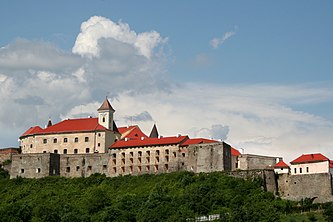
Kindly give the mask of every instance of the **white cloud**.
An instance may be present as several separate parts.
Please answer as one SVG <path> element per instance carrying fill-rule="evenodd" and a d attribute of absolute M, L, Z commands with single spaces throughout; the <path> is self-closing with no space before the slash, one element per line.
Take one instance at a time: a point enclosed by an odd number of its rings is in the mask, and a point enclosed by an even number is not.
<path fill-rule="evenodd" d="M 99 40 L 107 38 L 111 38 L 115 40 L 129 45 L 134 47 L 140 55 L 142 55 L 149 59 L 150 59 L 153 54 L 153 50 L 160 44 L 166 41 L 166 39 L 163 39 L 158 32 L 154 31 L 140 33 L 138 34 L 134 31 L 130 29 L 129 24 L 121 22 L 116 23 L 106 18 L 98 16 L 93 16 L 87 21 L 82 23 L 81 28 L 81 32 L 78 36 L 72 51 L 77 54 L 91 58 L 100 56 L 101 49 L 98 43 Z"/>
<path fill-rule="evenodd" d="M 232 37 L 232 36 L 236 34 L 236 26 L 234 31 L 232 31 L 226 32 L 222 37 L 218 38 L 214 38 L 211 40 L 210 41 L 210 45 L 215 49 L 216 49 L 221 45 L 227 40 Z"/>

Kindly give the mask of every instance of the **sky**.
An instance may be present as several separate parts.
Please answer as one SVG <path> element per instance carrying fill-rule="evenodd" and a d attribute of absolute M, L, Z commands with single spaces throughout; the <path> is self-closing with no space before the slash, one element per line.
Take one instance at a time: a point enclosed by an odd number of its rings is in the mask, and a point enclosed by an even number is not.
<path fill-rule="evenodd" d="M 321 153 L 333 159 L 333 2 L 305 0 L 287 1 L 225 1 L 217 0 L 203 1 L 177 0 L 161 1 L 117 1 L 105 0 L 97 1 L 79 0 L 65 1 L 24 1 L 12 0 L 3 2 L 0 11 L 0 147 L 19 147 L 18 137 L 31 126 L 44 126 L 51 117 L 53 124 L 67 118 L 80 118 L 97 115 L 97 109 L 107 95 L 115 110 L 115 119 L 118 126 L 137 124 L 148 134 L 155 122 L 162 136 L 169 136 L 178 134 L 223 140 L 246 153 L 281 156 L 289 161 L 305 153 Z"/>

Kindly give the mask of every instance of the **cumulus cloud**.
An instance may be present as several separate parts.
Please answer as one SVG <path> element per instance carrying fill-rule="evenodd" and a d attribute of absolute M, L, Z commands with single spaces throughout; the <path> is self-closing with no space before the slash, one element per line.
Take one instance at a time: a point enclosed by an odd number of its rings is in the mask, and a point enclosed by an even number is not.
<path fill-rule="evenodd" d="M 225 33 L 222 37 L 218 38 L 214 38 L 211 40 L 210 41 L 210 45 L 215 49 L 216 49 L 221 45 L 227 40 L 232 37 L 232 36 L 236 34 L 236 26 L 234 30 L 235 31 L 230 31 Z"/>
<path fill-rule="evenodd" d="M 1 103 L 0 118 L 0 128 L 15 132 L 11 137 L 1 138 L 0 140 L 10 144 L 10 140 L 15 142 L 17 137 L 29 127 L 35 125 L 44 126 L 49 116 L 55 122 L 68 117 L 81 117 L 91 115 L 96 112 L 96 104 L 100 105 L 99 100 L 107 95 L 112 95 L 111 99 L 116 98 L 117 94 L 124 91 L 134 94 L 154 92 L 168 89 L 168 84 L 165 79 L 163 49 L 166 39 L 161 37 L 156 31 L 137 33 L 126 24 L 121 22 L 117 24 L 106 18 L 98 17 L 93 17 L 82 24 L 82 32 L 79 33 L 72 52 L 66 52 L 47 42 L 18 39 L 0 49 L 0 99 Z"/>
<path fill-rule="evenodd" d="M 162 38 L 158 32 L 154 31 L 139 33 L 138 34 L 134 31 L 130 29 L 129 24 L 121 22 L 116 23 L 106 18 L 99 16 L 93 16 L 87 21 L 82 23 L 81 28 L 81 33 L 77 37 L 75 44 L 72 50 L 73 52 L 82 56 L 92 57 L 96 57 L 100 56 L 101 47 L 98 43 L 99 40 L 106 39 L 110 38 L 125 44 L 129 46 L 134 48 L 138 54 L 142 55 L 148 59 L 150 59 L 153 54 L 153 50 L 161 43 L 166 41 L 166 38 Z"/>

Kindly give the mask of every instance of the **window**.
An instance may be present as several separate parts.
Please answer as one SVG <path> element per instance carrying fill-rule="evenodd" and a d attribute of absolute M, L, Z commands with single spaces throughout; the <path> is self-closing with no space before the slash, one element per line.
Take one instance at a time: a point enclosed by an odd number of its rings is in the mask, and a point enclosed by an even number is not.
<path fill-rule="evenodd" d="M 146 166 L 146 171 L 150 171 L 150 166 Z"/>
<path fill-rule="evenodd" d="M 89 171 L 93 170 L 92 169 L 92 166 L 88 166 L 87 169 Z"/>
<path fill-rule="evenodd" d="M 138 161 L 141 165 L 141 157 L 140 158 L 139 156 Z"/>
<path fill-rule="evenodd" d="M 141 172 L 141 166 L 138 166 L 138 172 Z"/>
<path fill-rule="evenodd" d="M 100 143 L 98 143 L 98 147 L 100 147 Z"/>
<path fill-rule="evenodd" d="M 154 165 L 156 166 L 154 168 L 155 172 L 158 171 L 158 165 Z"/>
<path fill-rule="evenodd" d="M 122 164 L 125 164 L 125 159 L 122 159 Z"/>
<path fill-rule="evenodd" d="M 308 174 L 309 170 L 309 167 L 306 167 L 306 171 Z"/>
<path fill-rule="evenodd" d="M 113 162 L 114 165 L 116 165 L 116 159 L 114 159 Z"/>
<path fill-rule="evenodd" d="M 116 173 L 117 171 L 116 167 L 113 167 L 113 172 Z"/>
<path fill-rule="evenodd" d="M 54 138 L 53 141 L 53 143 L 57 143 L 57 138 Z"/>
<path fill-rule="evenodd" d="M 103 117 L 102 120 L 103 124 L 105 121 L 105 117 Z"/>
<path fill-rule="evenodd" d="M 75 137 L 74 142 L 78 142 L 78 137 Z"/>
<path fill-rule="evenodd" d="M 165 170 L 168 170 L 168 164 L 165 164 Z"/>
<path fill-rule="evenodd" d="M 133 158 L 130 158 L 130 161 L 133 165 Z"/>
<path fill-rule="evenodd" d="M 24 173 L 24 169 L 21 169 L 20 172 L 23 173 Z"/>
<path fill-rule="evenodd" d="M 133 157 L 133 152 L 130 152 L 130 156 Z"/>
<path fill-rule="evenodd" d="M 159 157 L 156 157 L 156 161 L 159 162 Z"/>
<path fill-rule="evenodd" d="M 166 156 L 167 155 L 169 154 L 169 150 L 167 148 L 165 151 Z"/>
<path fill-rule="evenodd" d="M 86 148 L 86 153 L 89 153 L 90 151 L 90 149 L 88 148 Z"/>
<path fill-rule="evenodd" d="M 296 174 L 297 173 L 297 169 L 295 167 L 294 169 L 294 173 Z"/>
<path fill-rule="evenodd" d="M 146 151 L 147 156 L 150 156 L 150 151 Z"/>
<path fill-rule="evenodd" d="M 134 172 L 133 171 L 133 166 L 130 166 L 130 173 Z"/>
<path fill-rule="evenodd" d="M 169 157 L 167 156 L 165 158 L 167 163 L 168 161 L 169 163 Z"/>
<path fill-rule="evenodd" d="M 185 157 L 185 153 L 182 153 L 182 157 Z"/>
<path fill-rule="evenodd" d="M 121 167 L 122 174 L 123 173 L 125 172 L 125 167 Z"/>
<path fill-rule="evenodd" d="M 114 152 L 112 155 L 113 158 L 116 158 L 116 154 Z"/>
<path fill-rule="evenodd" d="M 107 170 L 107 165 L 103 165 L 103 170 Z"/>
<path fill-rule="evenodd" d="M 43 151 L 43 153 L 46 153 L 46 151 Z"/>
<path fill-rule="evenodd" d="M 57 154 L 58 152 L 57 148 L 56 150 L 55 148 L 54 153 Z"/>
<path fill-rule="evenodd" d="M 89 142 L 89 137 L 85 137 L 85 142 Z"/>
<path fill-rule="evenodd" d="M 138 153 L 139 158 L 140 157 L 142 156 L 142 152 L 140 150 Z"/>
<path fill-rule="evenodd" d="M 36 173 L 40 173 L 41 171 L 40 167 L 39 169 L 38 167 L 36 170 Z"/>
<path fill-rule="evenodd" d="M 76 171 L 79 171 L 80 170 L 80 166 L 77 166 L 76 169 Z"/>
<path fill-rule="evenodd" d="M 67 149 L 64 149 L 63 152 L 65 154 L 67 154 Z"/>
<path fill-rule="evenodd" d="M 46 144 L 47 143 L 47 139 L 43 139 L 43 144 Z"/>
<path fill-rule="evenodd" d="M 145 162 L 150 163 L 150 158 L 148 156 L 146 159 L 147 161 Z"/>
<path fill-rule="evenodd" d="M 68 138 L 64 138 L 63 142 L 66 143 L 68 142 Z"/>
<path fill-rule="evenodd" d="M 70 167 L 66 167 L 66 172 L 69 173 L 70 171 Z"/>
<path fill-rule="evenodd" d="M 121 154 L 123 159 L 124 157 L 125 159 L 125 153 L 124 152 Z"/>
<path fill-rule="evenodd" d="M 77 154 L 78 153 L 78 149 L 74 149 L 74 154 Z"/>
<path fill-rule="evenodd" d="M 173 156 L 176 157 L 177 156 L 176 152 L 173 152 Z"/>
<path fill-rule="evenodd" d="M 160 151 L 158 150 L 157 149 L 155 154 L 158 155 L 160 154 Z"/>
<path fill-rule="evenodd" d="M 32 146 L 34 145 L 30 144 L 30 148 L 34 147 Z"/>
<path fill-rule="evenodd" d="M 101 133 L 98 133 L 98 137 L 101 137 Z"/>
<path fill-rule="evenodd" d="M 299 171 L 299 173 L 302 173 L 302 168 L 300 168 Z"/>

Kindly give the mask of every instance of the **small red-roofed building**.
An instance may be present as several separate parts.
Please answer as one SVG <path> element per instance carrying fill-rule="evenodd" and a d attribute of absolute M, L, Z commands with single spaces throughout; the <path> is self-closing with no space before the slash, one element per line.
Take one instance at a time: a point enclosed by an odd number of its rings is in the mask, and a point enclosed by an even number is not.
<path fill-rule="evenodd" d="M 293 175 L 312 174 L 325 173 L 329 173 L 330 171 L 330 160 L 322 154 L 320 153 L 317 153 L 313 154 L 303 154 L 299 157 L 290 162 L 291 166 L 291 174 Z"/>
<path fill-rule="evenodd" d="M 279 162 L 274 165 L 274 172 L 277 174 L 282 174 L 289 173 L 289 169 L 290 169 L 288 165 L 281 159 Z"/>

